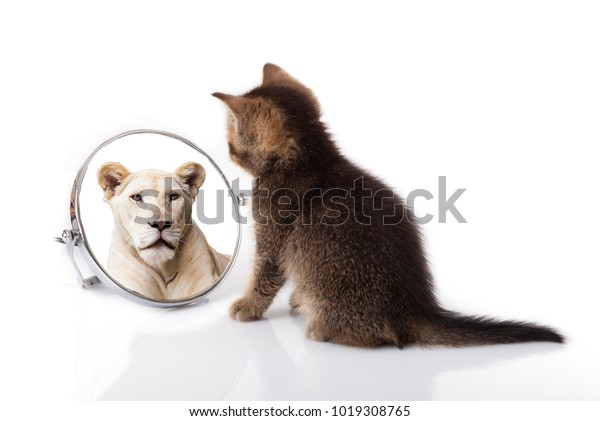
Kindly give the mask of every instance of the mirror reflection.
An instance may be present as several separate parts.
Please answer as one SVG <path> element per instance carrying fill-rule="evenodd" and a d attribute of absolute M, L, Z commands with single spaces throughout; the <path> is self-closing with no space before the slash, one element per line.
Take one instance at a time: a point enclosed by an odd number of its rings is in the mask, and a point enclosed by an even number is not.
<path fill-rule="evenodd" d="M 198 150 L 180 140 L 164 134 L 143 132 L 126 135 L 98 150 L 90 161 L 80 187 L 79 202 L 79 220 L 85 241 L 94 259 L 118 286 L 151 300 L 160 301 L 184 300 L 207 292 L 220 281 L 235 253 L 238 233 L 234 209 L 235 203 L 226 180 L 210 159 Z"/>

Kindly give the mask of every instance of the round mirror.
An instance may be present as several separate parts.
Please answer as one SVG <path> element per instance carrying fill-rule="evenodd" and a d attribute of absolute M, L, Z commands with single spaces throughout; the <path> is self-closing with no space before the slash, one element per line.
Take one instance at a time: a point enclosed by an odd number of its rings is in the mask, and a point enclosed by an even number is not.
<path fill-rule="evenodd" d="M 73 247 L 77 246 L 96 277 L 86 279 L 79 277 L 84 288 L 102 282 L 131 299 L 146 304 L 165 307 L 188 304 L 205 296 L 225 278 L 237 255 L 240 239 L 238 199 L 221 171 L 207 154 L 189 140 L 167 132 L 148 130 L 138 130 L 117 135 L 100 145 L 89 157 L 78 172 L 71 195 L 71 212 L 72 230 L 64 230 L 63 240 L 69 248 L 72 260 Z"/>

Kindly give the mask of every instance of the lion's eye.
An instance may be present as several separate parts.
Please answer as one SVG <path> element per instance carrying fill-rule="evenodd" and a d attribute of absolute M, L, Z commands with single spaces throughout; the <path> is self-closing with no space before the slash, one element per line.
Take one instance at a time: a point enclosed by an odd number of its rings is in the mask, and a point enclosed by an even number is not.
<path fill-rule="evenodd" d="M 132 200 L 137 202 L 142 201 L 142 196 L 139 194 L 135 194 L 129 197 L 132 199 Z"/>
<path fill-rule="evenodd" d="M 180 198 L 180 195 L 175 193 L 169 195 L 169 200 L 172 202 Z"/>

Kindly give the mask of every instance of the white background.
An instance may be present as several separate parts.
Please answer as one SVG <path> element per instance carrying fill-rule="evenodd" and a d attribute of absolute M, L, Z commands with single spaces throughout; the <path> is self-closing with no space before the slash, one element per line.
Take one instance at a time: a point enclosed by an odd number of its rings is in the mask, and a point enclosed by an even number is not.
<path fill-rule="evenodd" d="M 570 400 L 599 399 L 598 331 L 599 309 L 597 147 L 600 136 L 600 15 L 597 3 L 580 1 L 428 2 L 153 2 L 21 2 L 3 2 L 0 8 L 0 117 L 4 182 L 1 217 L 4 224 L 1 397 L 11 402 L 32 399 L 66 402 L 76 399 L 205 399 Z M 287 315 L 284 292 L 264 321 L 251 324 L 234 323 L 226 315 L 230 302 L 242 292 L 250 271 L 253 240 L 246 228 L 242 251 L 232 273 L 208 304 L 170 312 L 138 306 L 104 289 L 80 291 L 63 248 L 49 239 L 68 226 L 68 195 L 78 167 L 99 143 L 122 131 L 144 127 L 172 131 L 197 143 L 215 159 L 230 180 L 240 176 L 244 187 L 251 179 L 229 161 L 225 139 L 225 110 L 210 92 L 242 93 L 260 83 L 261 67 L 266 61 L 277 63 L 317 92 L 326 121 L 344 153 L 405 194 L 416 188 L 429 189 L 437 197 L 437 176 L 447 176 L 449 190 L 467 188 L 456 205 L 469 223 L 431 223 L 423 227 L 439 296 L 446 307 L 466 313 L 540 322 L 556 327 L 569 338 L 565 345 L 531 344 L 448 350 L 360 350 L 308 341 L 303 336 L 304 321 Z M 416 211 L 437 214 L 436 201 L 420 201 Z"/>

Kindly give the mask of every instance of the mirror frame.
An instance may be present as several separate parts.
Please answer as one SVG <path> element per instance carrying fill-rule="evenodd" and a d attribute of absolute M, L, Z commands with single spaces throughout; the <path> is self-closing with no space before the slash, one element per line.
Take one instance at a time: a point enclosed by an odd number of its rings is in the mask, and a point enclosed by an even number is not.
<path fill-rule="evenodd" d="M 138 303 L 154 307 L 167 308 L 183 306 L 196 302 L 208 302 L 207 295 L 214 291 L 223 281 L 231 271 L 239 252 L 241 241 L 242 232 L 239 206 L 245 206 L 247 197 L 241 193 L 236 194 L 222 171 L 210 156 L 198 146 L 184 137 L 165 131 L 150 129 L 138 129 L 121 133 L 103 142 L 90 154 L 77 173 L 71 192 L 70 211 L 71 229 L 64 230 L 61 238 L 57 240 L 65 244 L 71 261 L 76 270 L 79 283 L 83 288 L 89 288 L 101 284 L 106 285 L 123 297 Z M 184 299 L 174 300 L 155 300 L 123 286 L 104 269 L 90 248 L 84 228 L 81 223 L 79 200 L 82 183 L 91 161 L 98 151 L 117 140 L 130 135 L 146 133 L 162 135 L 182 142 L 201 154 L 209 161 L 220 175 L 227 188 L 233 204 L 234 216 L 237 220 L 237 240 L 230 262 L 215 284 L 202 293 Z M 94 275 L 84 279 L 74 257 L 75 246 L 79 249 L 81 256 Z"/>

